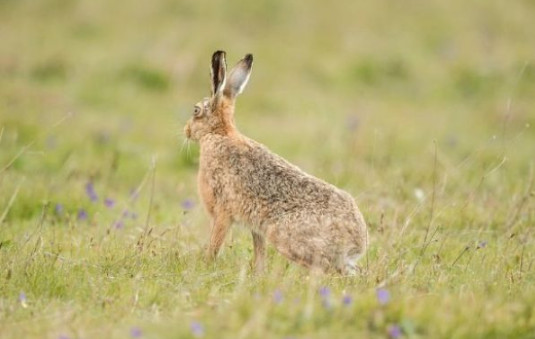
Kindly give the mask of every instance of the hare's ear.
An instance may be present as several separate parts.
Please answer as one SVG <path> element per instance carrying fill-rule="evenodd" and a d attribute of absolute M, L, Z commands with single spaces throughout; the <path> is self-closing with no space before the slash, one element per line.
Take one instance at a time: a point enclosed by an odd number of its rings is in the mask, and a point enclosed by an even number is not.
<path fill-rule="evenodd" d="M 232 99 L 242 92 L 246 85 L 249 79 L 251 72 L 252 68 L 253 58 L 252 54 L 247 54 L 243 59 L 239 61 L 235 67 L 230 71 L 226 85 L 225 84 L 224 95 Z"/>
<path fill-rule="evenodd" d="M 223 51 L 215 51 L 212 57 L 211 68 L 210 67 L 211 72 L 212 92 L 212 96 L 218 96 L 225 87 L 226 73 L 226 64 L 225 57 L 226 53 Z"/>

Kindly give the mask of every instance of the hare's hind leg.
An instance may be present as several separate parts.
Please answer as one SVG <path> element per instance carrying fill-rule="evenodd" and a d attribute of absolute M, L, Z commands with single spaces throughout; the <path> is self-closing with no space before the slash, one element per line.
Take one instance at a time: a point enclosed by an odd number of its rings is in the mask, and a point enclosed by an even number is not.
<path fill-rule="evenodd" d="M 282 224 L 272 225 L 268 228 L 266 235 L 271 244 L 275 247 L 277 251 L 289 259 L 300 264 L 305 267 L 311 269 L 319 269 L 327 273 L 331 268 L 331 263 L 332 259 L 323 249 L 325 242 L 323 238 L 315 236 L 313 233 L 308 232 L 306 228 L 296 227 L 289 223 L 280 223 Z"/>
<path fill-rule="evenodd" d="M 263 235 L 258 233 L 254 231 L 251 231 L 253 240 L 254 250 L 254 255 L 253 264 L 256 274 L 262 273 L 265 269 L 266 246 L 266 241 Z"/>
<path fill-rule="evenodd" d="M 230 217 L 225 214 L 220 214 L 213 217 L 212 221 L 210 241 L 208 247 L 207 254 L 208 260 L 214 260 L 218 254 L 230 227 L 232 221 Z"/>

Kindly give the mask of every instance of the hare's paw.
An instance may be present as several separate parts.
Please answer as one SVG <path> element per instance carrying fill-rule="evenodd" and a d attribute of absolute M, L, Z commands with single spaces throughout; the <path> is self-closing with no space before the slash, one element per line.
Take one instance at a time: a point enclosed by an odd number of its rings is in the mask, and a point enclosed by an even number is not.
<path fill-rule="evenodd" d="M 357 264 L 358 259 L 362 256 L 359 254 L 357 255 L 350 255 L 345 257 L 344 264 L 344 274 L 351 276 L 355 276 L 360 274 L 361 273 L 361 269 Z"/>

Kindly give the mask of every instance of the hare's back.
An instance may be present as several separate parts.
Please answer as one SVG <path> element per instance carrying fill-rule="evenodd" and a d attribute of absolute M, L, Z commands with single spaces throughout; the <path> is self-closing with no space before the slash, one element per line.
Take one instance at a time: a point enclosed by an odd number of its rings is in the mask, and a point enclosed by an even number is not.
<path fill-rule="evenodd" d="M 253 143 L 246 151 L 236 152 L 232 172 L 239 184 L 239 188 L 248 198 L 258 202 L 268 204 L 273 208 L 281 209 L 286 211 L 305 208 L 319 210 L 329 209 L 331 205 L 343 206 L 349 209 L 352 204 L 352 198 L 346 193 L 320 179 L 308 174 L 279 156 L 268 150 L 264 145 Z"/>

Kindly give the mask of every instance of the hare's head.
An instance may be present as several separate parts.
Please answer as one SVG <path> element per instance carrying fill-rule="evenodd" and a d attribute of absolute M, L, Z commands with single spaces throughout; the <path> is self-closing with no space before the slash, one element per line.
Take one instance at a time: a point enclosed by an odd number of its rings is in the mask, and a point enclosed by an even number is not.
<path fill-rule="evenodd" d="M 184 130 L 187 138 L 198 141 L 206 135 L 211 134 L 230 135 L 236 131 L 233 120 L 235 98 L 243 91 L 251 72 L 253 58 L 252 54 L 248 54 L 241 60 L 237 64 L 227 75 L 225 56 L 225 51 L 217 51 L 213 54 L 210 68 L 211 72 L 211 97 L 205 98 L 194 106 L 193 116 L 187 123 Z"/>

